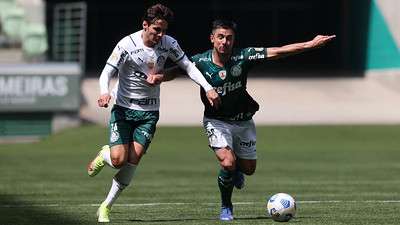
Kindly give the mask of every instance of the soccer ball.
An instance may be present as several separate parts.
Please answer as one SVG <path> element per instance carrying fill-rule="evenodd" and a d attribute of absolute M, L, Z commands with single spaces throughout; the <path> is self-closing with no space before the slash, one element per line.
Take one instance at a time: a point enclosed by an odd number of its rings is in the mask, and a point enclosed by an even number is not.
<path fill-rule="evenodd" d="M 293 197 L 292 198 L 289 194 L 283 193 L 278 193 L 269 198 L 269 199 L 267 203 L 267 209 L 268 213 L 274 221 L 282 222 L 286 222 L 288 221 L 295 216 L 296 210 L 296 203 Z"/>

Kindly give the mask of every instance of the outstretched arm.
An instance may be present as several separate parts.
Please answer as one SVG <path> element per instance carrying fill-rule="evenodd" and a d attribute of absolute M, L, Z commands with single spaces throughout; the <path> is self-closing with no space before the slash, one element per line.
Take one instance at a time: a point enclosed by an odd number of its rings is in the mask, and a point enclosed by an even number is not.
<path fill-rule="evenodd" d="M 152 74 L 148 76 L 147 81 L 150 85 L 157 85 L 162 82 L 169 81 L 174 79 L 178 76 L 182 74 L 187 74 L 194 82 L 198 84 L 206 91 L 206 95 L 209 101 L 211 106 L 218 108 L 221 103 L 221 100 L 218 94 L 214 89 L 207 81 L 201 73 L 197 68 L 194 63 L 192 63 L 186 56 L 176 64 L 180 67 L 173 67 L 166 70 L 161 74 Z"/>
<path fill-rule="evenodd" d="M 291 44 L 280 47 L 272 47 L 266 48 L 267 58 L 267 59 L 271 60 L 272 59 L 277 59 L 297 54 L 310 50 L 322 47 L 323 46 L 332 40 L 337 36 L 335 35 L 317 35 L 315 38 L 309 41 L 305 42 Z"/>

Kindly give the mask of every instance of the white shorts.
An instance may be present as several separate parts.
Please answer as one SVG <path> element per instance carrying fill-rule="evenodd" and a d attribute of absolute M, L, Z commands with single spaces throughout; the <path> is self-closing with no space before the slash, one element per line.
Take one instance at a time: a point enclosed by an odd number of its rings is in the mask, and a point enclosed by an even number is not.
<path fill-rule="evenodd" d="M 221 148 L 227 147 L 229 146 L 234 152 L 237 157 L 243 159 L 257 159 L 256 150 L 256 132 L 255 125 L 253 120 L 245 121 L 224 121 L 203 117 L 203 125 L 206 131 L 208 138 L 209 142 L 209 146 L 215 150 Z"/>

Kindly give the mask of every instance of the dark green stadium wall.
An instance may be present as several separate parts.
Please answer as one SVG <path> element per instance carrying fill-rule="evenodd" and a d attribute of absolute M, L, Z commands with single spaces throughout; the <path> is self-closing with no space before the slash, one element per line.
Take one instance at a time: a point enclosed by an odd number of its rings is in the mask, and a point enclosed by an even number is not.
<path fill-rule="evenodd" d="M 0 122 L 0 137 L 5 138 L 3 137 L 26 136 L 46 136 L 50 134 L 52 130 L 51 122 L 52 118 L 52 113 L 2 113 L 0 116 L 1 117 Z"/>
<path fill-rule="evenodd" d="M 349 76 L 362 76 L 363 72 L 366 67 L 366 50 L 369 16 L 371 0 L 355 1 L 341 0 L 331 1 L 309 0 L 253 0 L 243 1 L 213 0 L 191 1 L 172 0 L 166 1 L 104 1 L 87 0 L 88 7 L 87 54 L 87 74 L 98 76 L 115 44 L 124 36 L 141 28 L 141 19 L 144 9 L 156 2 L 161 2 L 173 9 L 175 13 L 175 22 L 170 26 L 169 33 L 179 41 L 183 49 L 190 55 L 207 50 L 210 46 L 209 40 L 210 26 L 211 21 L 216 18 L 226 18 L 235 20 L 239 26 L 237 47 L 254 46 L 278 46 L 294 42 L 309 40 L 317 34 L 336 34 L 338 39 L 323 49 L 281 60 L 266 63 L 256 68 L 261 76 L 275 76 L 283 73 L 289 76 L 336 76 L 345 74 Z M 58 0 L 47 0 L 47 22 L 51 39 L 52 9 Z"/>

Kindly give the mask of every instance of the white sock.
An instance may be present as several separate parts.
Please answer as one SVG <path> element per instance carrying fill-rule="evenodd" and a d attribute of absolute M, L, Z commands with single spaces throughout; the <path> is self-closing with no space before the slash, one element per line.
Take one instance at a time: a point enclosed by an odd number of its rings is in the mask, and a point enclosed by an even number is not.
<path fill-rule="evenodd" d="M 109 146 L 107 144 L 107 149 L 105 146 L 102 148 L 106 150 L 102 151 L 102 156 L 107 165 L 108 165 L 113 168 L 115 168 L 112 163 L 111 159 L 110 150 Z"/>
<path fill-rule="evenodd" d="M 126 186 L 119 184 L 114 178 L 112 181 L 112 185 L 108 194 L 104 202 L 107 206 L 109 208 L 111 208 L 114 203 L 119 196 L 120 194 Z"/>
<path fill-rule="evenodd" d="M 111 208 L 114 203 L 119 196 L 122 191 L 130 184 L 135 172 L 137 165 L 126 163 L 116 174 L 113 179 L 111 188 L 104 202 L 107 204 L 107 207 Z"/>

